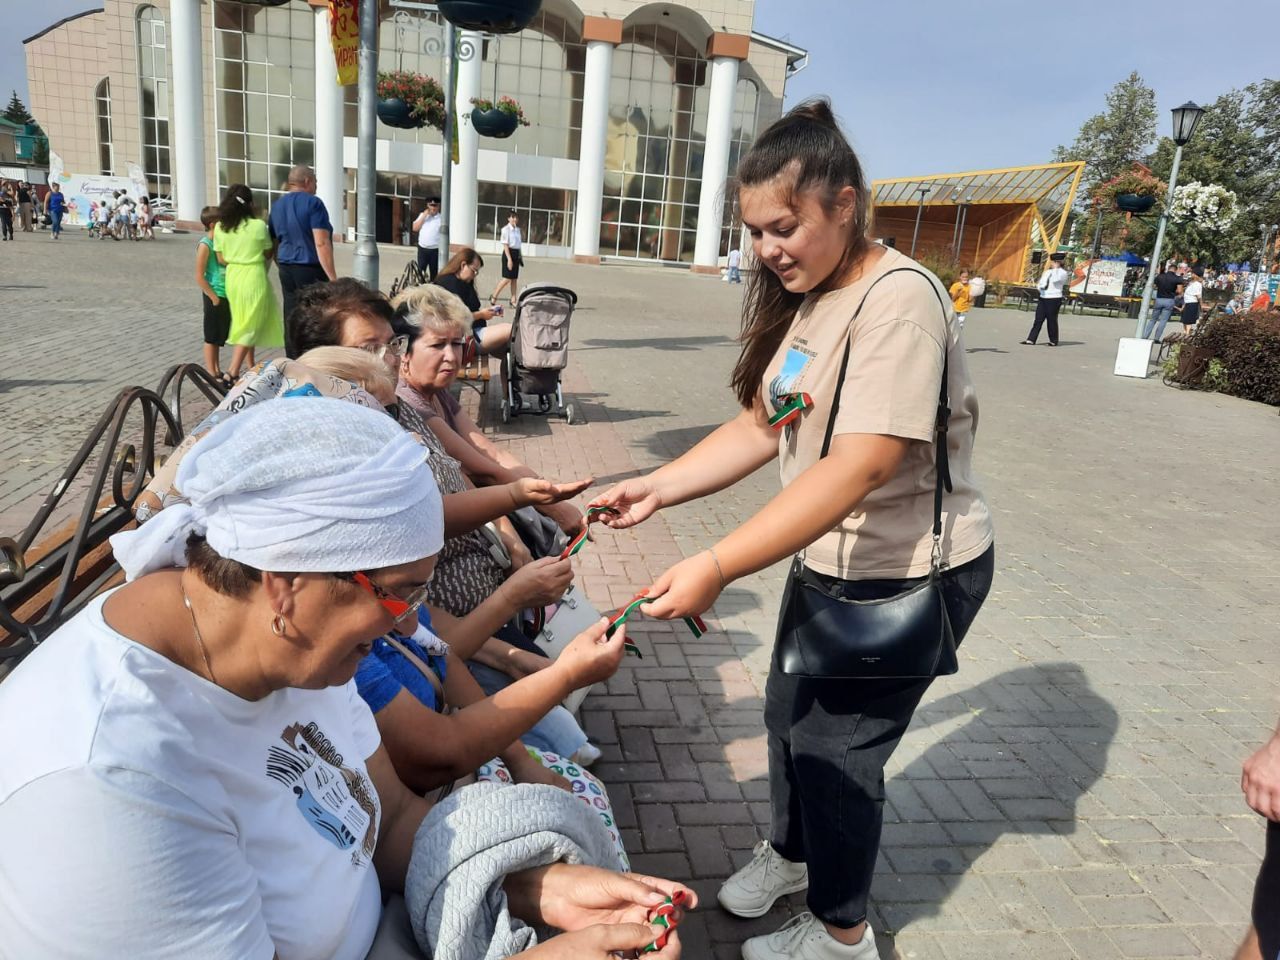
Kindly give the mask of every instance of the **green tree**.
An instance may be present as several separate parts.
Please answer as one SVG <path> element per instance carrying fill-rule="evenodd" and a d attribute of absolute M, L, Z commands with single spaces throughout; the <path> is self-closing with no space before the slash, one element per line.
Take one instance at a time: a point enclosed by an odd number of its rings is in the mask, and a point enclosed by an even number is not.
<path fill-rule="evenodd" d="M 33 118 L 24 103 L 17 95 L 16 90 L 12 90 L 10 100 L 2 115 L 9 121 L 20 124 L 30 122 Z"/>
<path fill-rule="evenodd" d="M 1155 137 L 1157 112 L 1154 92 L 1135 71 L 1114 86 L 1106 96 L 1104 111 L 1084 121 L 1072 145 L 1058 147 L 1054 154 L 1057 161 L 1084 161 L 1086 165 L 1079 195 L 1082 205 L 1086 205 L 1097 185 L 1125 170 L 1134 162 L 1144 159 Z"/>

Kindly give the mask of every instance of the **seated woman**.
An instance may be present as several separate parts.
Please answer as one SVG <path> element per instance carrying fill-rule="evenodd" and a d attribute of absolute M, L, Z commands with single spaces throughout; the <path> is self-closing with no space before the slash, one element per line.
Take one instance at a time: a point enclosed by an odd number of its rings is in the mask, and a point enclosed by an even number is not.
<path fill-rule="evenodd" d="M 421 446 L 381 413 L 329 399 L 263 404 L 218 426 L 184 461 L 176 478 L 188 499 L 112 542 L 130 582 L 96 599 L 46 640 L 0 686 L 0 725 L 25 733 L 0 742 L 0 920 L 6 954 L 18 957 L 117 956 L 360 960 L 368 955 L 381 921 L 382 896 L 405 888 L 412 847 L 430 806 L 401 782 L 351 678 L 374 642 L 417 609 L 443 539 L 440 501 Z M 675 884 L 557 864 L 508 874 L 502 885 L 514 915 L 570 931 L 526 951 L 529 958 L 607 957 L 612 949 L 641 949 L 655 934 L 642 919 Z M 605 675 L 622 637 L 606 641 L 600 624 L 597 678 Z M 565 679 L 548 672 L 544 684 L 558 687 Z"/>
<path fill-rule="evenodd" d="M 454 254 L 433 282 L 456 296 L 465 304 L 471 315 L 470 331 L 474 338 L 481 354 L 498 354 L 509 344 L 511 336 L 511 322 L 491 324 L 494 317 L 499 315 L 499 310 L 492 305 L 482 309 L 475 283 L 484 262 L 479 253 L 468 246 Z"/>
<path fill-rule="evenodd" d="M 519 612 L 558 601 L 573 579 L 571 561 L 552 558 L 523 563 L 511 572 L 495 555 L 493 541 L 476 529 L 457 532 L 448 526 L 446 543 L 430 586 L 429 611 L 438 631 L 449 639 L 451 650 L 482 679 L 483 690 L 492 694 L 513 680 L 545 668 L 550 661 L 530 648 L 518 629 L 509 626 Z M 317 347 L 339 345 L 366 348 L 385 361 L 392 357 L 398 362 L 401 344 L 394 354 L 382 348 L 397 341 L 388 318 L 392 311 L 386 299 L 353 280 L 343 280 L 309 287 L 301 293 L 288 321 L 287 338 L 293 350 L 304 351 Z M 555 707 L 525 735 L 526 744 L 588 765 L 601 755 L 571 714 L 562 707 Z M 405 429 L 421 434 L 432 450 L 431 469 L 445 497 L 446 517 L 453 497 L 466 495 L 471 485 L 412 406 L 401 402 L 397 416 Z M 550 495 L 536 506 L 572 532 L 583 522 L 581 513 L 566 503 L 549 503 Z M 514 482 L 559 492 L 567 489 L 533 477 L 522 477 Z M 439 296 L 457 304 L 456 298 L 428 285 Z M 523 504 L 509 495 L 506 509 Z M 491 520 L 506 512 L 500 509 L 484 519 Z M 236 403 L 234 390 L 225 403 Z M 517 545 L 513 534 L 503 541 Z M 496 489 L 512 491 L 510 484 Z"/>

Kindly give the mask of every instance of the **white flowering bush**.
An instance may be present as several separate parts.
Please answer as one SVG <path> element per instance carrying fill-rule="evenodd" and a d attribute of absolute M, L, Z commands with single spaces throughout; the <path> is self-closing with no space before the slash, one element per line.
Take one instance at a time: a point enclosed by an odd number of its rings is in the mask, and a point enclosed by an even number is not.
<path fill-rule="evenodd" d="M 1201 230 L 1217 231 L 1226 229 L 1234 220 L 1238 211 L 1238 202 L 1236 194 L 1217 184 L 1202 184 L 1196 180 L 1175 188 L 1169 215 L 1173 221 L 1193 221 Z"/>

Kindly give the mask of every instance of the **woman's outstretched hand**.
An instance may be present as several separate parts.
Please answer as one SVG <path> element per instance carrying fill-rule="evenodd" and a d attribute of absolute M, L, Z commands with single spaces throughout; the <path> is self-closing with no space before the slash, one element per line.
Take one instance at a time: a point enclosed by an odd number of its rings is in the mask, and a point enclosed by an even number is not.
<path fill-rule="evenodd" d="M 608 506 L 617 512 L 602 515 L 601 522 L 613 529 L 624 529 L 638 525 L 663 507 L 660 497 L 647 477 L 642 477 L 621 482 L 591 501 L 592 505 Z"/>
<path fill-rule="evenodd" d="M 564 483 L 557 483 L 550 480 L 538 478 L 522 478 L 507 485 L 517 506 L 544 506 L 558 503 L 571 499 L 586 490 L 593 483 L 593 477 Z"/>
<path fill-rule="evenodd" d="M 657 598 L 643 607 L 643 614 L 659 619 L 669 619 L 701 615 L 715 603 L 724 586 L 719 570 L 710 551 L 703 552 L 679 562 L 662 574 L 646 592 L 647 596 Z"/>

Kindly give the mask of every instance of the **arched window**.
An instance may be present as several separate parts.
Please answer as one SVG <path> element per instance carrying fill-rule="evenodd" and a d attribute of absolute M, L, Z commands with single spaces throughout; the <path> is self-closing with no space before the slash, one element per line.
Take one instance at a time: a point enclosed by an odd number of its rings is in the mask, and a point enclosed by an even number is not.
<path fill-rule="evenodd" d="M 95 98 L 99 148 L 99 159 L 100 173 L 105 176 L 113 176 L 115 168 L 112 132 L 110 86 L 109 78 L 105 77 L 95 87 Z"/>
<path fill-rule="evenodd" d="M 167 29 L 162 13 L 155 6 L 142 6 L 137 13 L 137 56 L 139 80 L 142 164 L 151 194 L 168 196 L 171 192 L 170 149 L 170 106 L 167 69 Z"/>
<path fill-rule="evenodd" d="M 678 31 L 663 24 L 641 24 L 626 28 L 614 55 L 607 137 L 601 231 L 601 253 L 614 256 L 691 262 L 694 249 L 709 97 L 707 63 L 695 46 Z"/>

